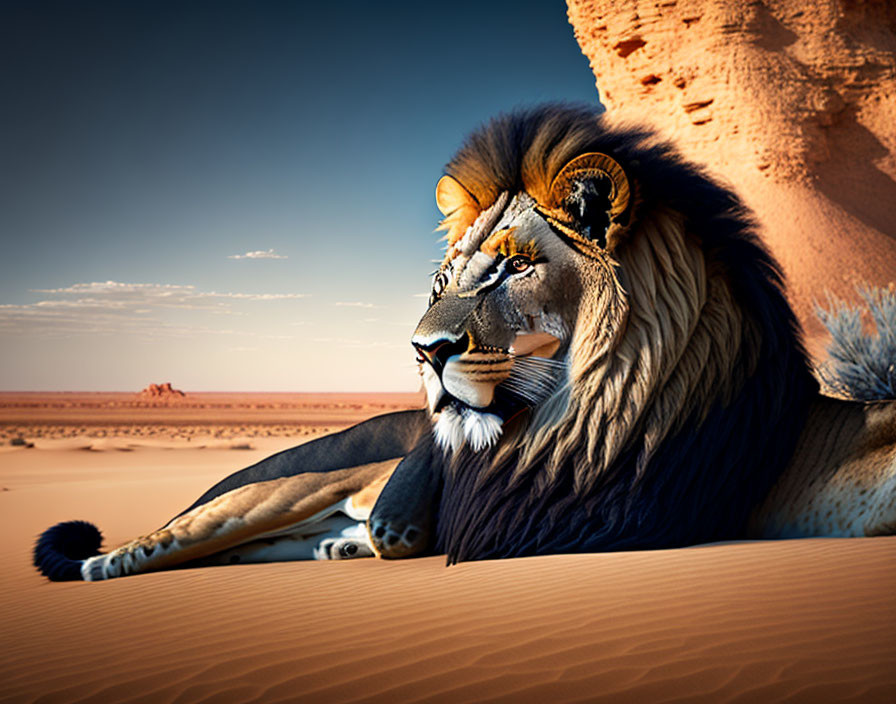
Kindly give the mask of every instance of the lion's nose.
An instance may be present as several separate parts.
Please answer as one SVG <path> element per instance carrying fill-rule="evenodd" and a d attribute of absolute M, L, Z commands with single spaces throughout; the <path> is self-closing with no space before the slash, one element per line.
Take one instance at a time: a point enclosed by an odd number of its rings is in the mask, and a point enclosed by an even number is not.
<path fill-rule="evenodd" d="M 412 342 L 420 357 L 419 361 L 429 363 L 440 377 L 449 358 L 461 354 L 469 348 L 469 336 L 465 333 L 459 338 L 442 337 L 431 341 L 415 338 Z"/>

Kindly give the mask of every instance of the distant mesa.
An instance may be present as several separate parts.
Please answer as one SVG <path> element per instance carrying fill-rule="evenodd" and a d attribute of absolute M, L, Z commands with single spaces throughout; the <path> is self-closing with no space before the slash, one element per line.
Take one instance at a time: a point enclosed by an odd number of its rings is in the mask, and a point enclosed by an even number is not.
<path fill-rule="evenodd" d="M 151 384 L 141 391 L 138 396 L 142 399 L 151 400 L 157 400 L 161 401 L 172 400 L 185 397 L 185 392 L 173 388 L 170 382 L 166 382 L 161 384 Z"/>

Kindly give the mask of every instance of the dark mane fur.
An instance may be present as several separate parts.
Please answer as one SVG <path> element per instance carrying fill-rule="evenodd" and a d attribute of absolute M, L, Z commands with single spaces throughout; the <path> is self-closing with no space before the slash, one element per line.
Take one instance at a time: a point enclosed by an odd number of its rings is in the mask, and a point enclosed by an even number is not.
<path fill-rule="evenodd" d="M 754 234 L 754 226 L 739 199 L 640 129 L 612 129 L 594 109 L 551 105 L 498 117 L 472 135 L 446 167 L 486 208 L 500 192 L 525 190 L 540 201 L 558 170 L 572 158 L 588 151 L 604 152 L 617 160 L 638 185 L 642 213 L 663 206 L 684 214 L 686 232 L 699 239 L 707 262 L 722 267 L 736 302 L 753 325 L 747 330 L 735 366 L 744 379 L 737 396 L 727 402 L 721 398 L 695 413 L 647 459 L 646 469 L 637 480 L 636 466 L 645 460 L 643 440 L 638 433 L 599 480 L 583 491 L 573 485 L 574 468 L 588 461 L 584 449 L 568 457 L 551 482 L 535 462 L 522 475 L 514 473 L 521 452 L 513 446 L 526 431 L 526 419 L 518 419 L 495 451 L 476 454 L 463 450 L 449 464 L 439 510 L 437 550 L 447 553 L 449 562 L 553 553 L 662 548 L 743 537 L 750 510 L 765 496 L 791 456 L 817 386 L 811 374 L 793 312 L 785 299 L 780 268 Z"/>

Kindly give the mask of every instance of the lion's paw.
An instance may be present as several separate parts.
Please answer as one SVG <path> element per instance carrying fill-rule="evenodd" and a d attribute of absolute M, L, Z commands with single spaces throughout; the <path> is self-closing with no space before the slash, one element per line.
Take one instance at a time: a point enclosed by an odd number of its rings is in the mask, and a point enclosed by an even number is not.
<path fill-rule="evenodd" d="M 425 546 L 425 536 L 423 531 L 418 527 L 405 521 L 374 519 L 370 520 L 369 531 L 371 540 L 376 550 L 381 557 L 388 558 L 397 558 L 406 557 L 421 552 Z"/>
<path fill-rule="evenodd" d="M 369 543 L 366 539 L 352 538 L 346 538 L 324 539 L 314 551 L 314 558 L 320 560 L 340 560 L 351 559 L 374 556 L 374 551 Z"/>

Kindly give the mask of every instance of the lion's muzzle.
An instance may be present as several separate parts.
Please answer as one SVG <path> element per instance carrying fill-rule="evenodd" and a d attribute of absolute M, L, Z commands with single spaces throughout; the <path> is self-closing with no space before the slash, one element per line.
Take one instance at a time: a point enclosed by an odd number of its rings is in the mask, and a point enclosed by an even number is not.
<path fill-rule="evenodd" d="M 470 336 L 465 333 L 456 339 L 446 336 L 428 340 L 416 337 L 412 342 L 418 353 L 418 361 L 429 366 L 436 376 L 441 387 L 452 397 L 473 408 L 486 408 L 492 403 L 496 386 L 509 377 L 513 366 L 512 358 L 507 350 L 496 348 L 478 348 L 471 345 Z"/>

